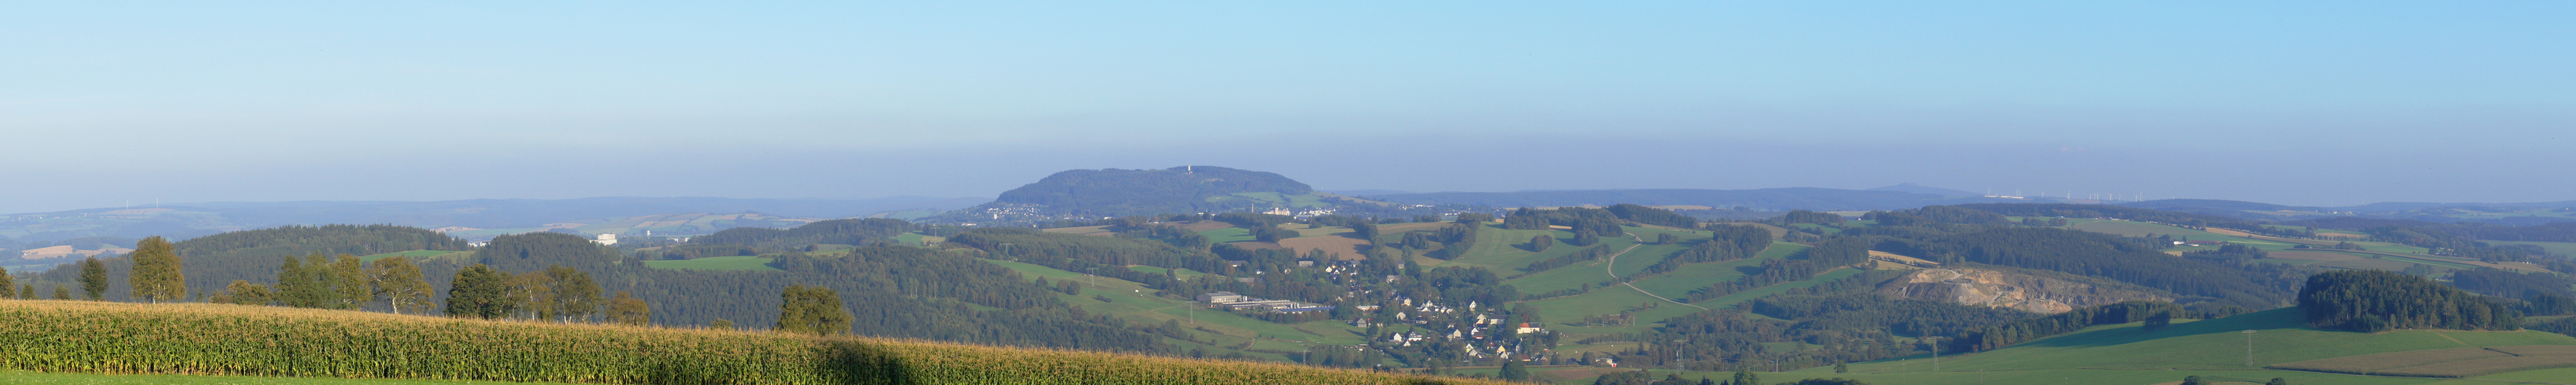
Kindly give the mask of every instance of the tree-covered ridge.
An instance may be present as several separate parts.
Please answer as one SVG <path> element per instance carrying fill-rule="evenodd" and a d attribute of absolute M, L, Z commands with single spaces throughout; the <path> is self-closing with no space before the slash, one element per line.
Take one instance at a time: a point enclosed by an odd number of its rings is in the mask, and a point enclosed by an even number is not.
<path fill-rule="evenodd" d="M 2513 330 L 2519 329 L 2520 314 L 2509 304 L 2440 284 L 2427 278 L 2392 272 L 2369 270 L 2342 270 L 2311 275 L 2299 294 L 2298 303 L 2312 326 L 2363 332 L 2375 332 L 2398 329 Z"/>
<path fill-rule="evenodd" d="M 1273 173 L 1208 166 L 1191 166 L 1157 170 L 1132 170 L 1112 169 L 1063 171 L 1027 185 L 1004 192 L 997 198 L 996 203 L 1043 205 L 1054 209 L 1085 211 L 1106 216 L 1143 215 L 1224 211 L 1228 208 L 1241 210 L 1244 204 L 1211 202 L 1209 198 L 1230 196 L 1239 193 L 1274 193 L 1300 196 L 1314 191 L 1309 185 Z"/>
<path fill-rule="evenodd" d="M 202 293 L 220 292 L 234 279 L 257 283 L 274 283 L 280 257 L 316 254 L 346 254 L 363 255 L 414 250 L 471 250 L 466 241 L 433 231 L 414 227 L 389 225 L 326 225 L 322 226 L 290 226 L 219 233 L 172 243 L 171 249 L 179 256 L 180 274 L 185 277 L 185 294 L 191 299 Z M 109 277 L 116 282 L 128 282 L 133 262 L 128 256 L 103 258 Z M 77 283 L 76 269 L 54 269 L 37 273 L 30 281 L 37 283 Z M 104 296 L 108 298 L 136 298 L 130 285 L 110 285 Z"/>
<path fill-rule="evenodd" d="M 914 230 L 914 225 L 902 220 L 879 218 L 862 218 L 818 221 L 787 229 L 744 227 L 723 230 L 715 233 L 690 239 L 690 243 L 707 245 L 724 244 L 747 246 L 765 250 L 778 250 L 793 246 L 817 244 L 835 244 L 858 245 L 899 235 Z"/>

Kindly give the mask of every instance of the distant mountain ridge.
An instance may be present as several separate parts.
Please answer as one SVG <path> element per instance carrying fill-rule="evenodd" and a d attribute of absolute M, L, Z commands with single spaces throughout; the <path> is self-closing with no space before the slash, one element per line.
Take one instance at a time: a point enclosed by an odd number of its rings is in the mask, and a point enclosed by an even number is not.
<path fill-rule="evenodd" d="M 1626 203 L 1646 205 L 1692 205 L 1725 208 L 1743 206 L 1756 211 L 1782 211 L 1799 209 L 1822 211 L 1881 210 L 1911 209 L 1924 206 L 1972 203 L 2011 203 L 2030 202 L 2025 200 L 1975 196 L 1957 197 L 1906 191 L 1864 190 L 1801 187 L 1740 190 L 1694 189 L 1639 189 L 1506 192 L 1453 192 L 1375 195 L 1366 198 L 1395 203 L 1414 204 L 1480 205 L 1498 207 L 1556 207 Z"/>
<path fill-rule="evenodd" d="M 1182 166 L 1163 169 L 1080 169 L 1060 172 L 1003 193 L 990 203 L 923 218 L 925 222 L 964 224 L 1023 224 L 1061 220 L 1091 220 L 1106 217 L 1192 213 L 1332 210 L 1342 204 L 1365 202 L 1315 190 L 1307 184 L 1274 173 L 1213 166 Z"/>
<path fill-rule="evenodd" d="M 515 228 L 539 227 L 546 224 L 610 218 L 687 213 L 726 213 L 757 212 L 780 216 L 829 219 L 852 217 L 904 209 L 952 209 L 980 203 L 983 199 L 899 196 L 862 199 L 755 199 L 695 197 L 609 197 L 566 199 L 486 199 L 418 202 L 406 201 L 340 201 L 176 203 L 147 208 L 108 208 L 0 215 L 0 236 L 23 241 L 65 239 L 90 236 L 142 237 L 156 235 L 185 238 L 227 231 L 293 225 L 352 224 L 387 224 L 422 227 Z"/>
<path fill-rule="evenodd" d="M 1042 205 L 1061 210 L 1097 212 L 1119 215 L 1216 211 L 1221 208 L 1242 206 L 1218 202 L 1236 194 L 1247 193 L 1274 193 L 1286 195 L 1303 195 L 1315 192 L 1310 186 L 1274 173 L 1209 166 L 1184 166 L 1158 170 L 1132 170 L 1112 169 L 1063 171 L 1026 185 L 1002 193 L 994 202 L 1009 204 Z"/>
<path fill-rule="evenodd" d="M 1893 191 L 1946 196 L 1953 197 L 1968 197 L 1989 195 L 1974 192 L 1926 186 L 1908 182 L 1896 185 L 1867 189 L 1871 191 Z"/>

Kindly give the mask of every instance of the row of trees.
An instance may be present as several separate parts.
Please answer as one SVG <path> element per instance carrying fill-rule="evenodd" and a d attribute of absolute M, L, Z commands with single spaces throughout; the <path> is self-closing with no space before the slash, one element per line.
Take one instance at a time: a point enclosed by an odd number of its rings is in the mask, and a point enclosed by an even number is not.
<path fill-rule="evenodd" d="M 316 253 L 303 258 L 284 257 L 278 269 L 274 286 L 235 280 L 222 291 L 207 298 L 209 302 L 239 304 L 338 309 L 363 309 L 381 299 L 394 312 L 400 314 L 428 314 L 433 310 L 429 300 L 433 291 L 419 267 L 406 257 L 389 257 L 367 264 L 354 255 L 342 254 L 335 257 Z"/>
<path fill-rule="evenodd" d="M 486 265 L 476 264 L 459 270 L 448 291 L 447 312 L 453 316 L 488 319 L 515 317 L 563 322 L 596 320 L 603 315 L 609 315 L 613 323 L 642 324 L 645 320 L 627 319 L 645 311 L 616 308 L 623 306 L 639 306 L 641 302 L 613 304 L 603 298 L 601 286 L 587 273 L 566 266 L 556 265 L 543 270 L 514 275 Z M 630 294 L 621 293 L 622 297 L 632 298 Z"/>

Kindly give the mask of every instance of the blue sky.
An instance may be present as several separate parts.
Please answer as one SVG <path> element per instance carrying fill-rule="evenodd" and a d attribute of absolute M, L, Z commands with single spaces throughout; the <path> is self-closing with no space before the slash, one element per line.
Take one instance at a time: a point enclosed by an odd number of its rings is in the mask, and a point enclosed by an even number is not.
<path fill-rule="evenodd" d="M 0 178 L 16 186 L 0 213 L 112 206 L 128 201 L 412 200 L 613 196 L 868 197 L 896 195 L 987 196 L 1062 169 L 1218 165 L 1279 172 L 1326 189 L 1505 191 L 1522 189 L 1872 187 L 1909 182 L 1952 188 L 2135 194 L 2327 205 L 2382 201 L 2574 201 L 2569 133 L 2576 125 L 2576 3 L 2163 2 L 2132 4 L 2005 3 L 1703 2 L 1604 4 L 1467 2 L 863 3 L 741 4 L 601 2 L 58 3 L 17 4 L 0 16 L 0 123 Z"/>

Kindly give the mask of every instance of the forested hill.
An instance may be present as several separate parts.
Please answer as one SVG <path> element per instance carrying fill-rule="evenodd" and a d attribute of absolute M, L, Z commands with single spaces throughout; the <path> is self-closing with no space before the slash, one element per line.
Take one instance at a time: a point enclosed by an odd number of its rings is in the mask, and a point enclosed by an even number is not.
<path fill-rule="evenodd" d="M 391 201 L 331 201 L 174 203 L 146 208 L 106 208 L 0 215 L 0 249 L 13 249 L 25 244 L 94 236 L 133 238 L 156 236 L 183 239 L 225 232 L 282 226 L 341 224 L 387 224 L 427 228 L 456 227 L 533 231 L 547 223 L 595 222 L 599 219 L 688 213 L 733 213 L 756 212 L 776 216 L 810 218 L 845 218 L 900 210 L 961 208 L 977 204 L 982 199 L 900 196 L 862 199 L 749 199 L 694 197 L 612 197 L 565 199 L 485 199 L 417 202 Z"/>
<path fill-rule="evenodd" d="M 1952 198 L 1943 195 L 1901 191 L 1875 190 L 1851 190 L 1824 188 L 1772 188 L 1743 190 L 1687 189 L 1648 189 L 1494 192 L 1452 192 L 1373 195 L 1366 198 L 1396 203 L 1420 204 L 1479 205 L 1498 207 L 1555 207 L 1628 203 L 1644 205 L 1692 205 L 1725 208 L 1740 206 L 1759 211 L 1785 211 L 1798 209 L 1823 211 L 1911 209 L 1931 205 L 2001 202 L 2029 202 L 2025 200 L 1977 197 Z"/>
<path fill-rule="evenodd" d="M 1406 216 L 1424 214 L 1405 211 L 1403 206 L 1356 199 L 1314 191 L 1310 186 L 1274 173 L 1209 166 L 1185 166 L 1154 170 L 1101 169 L 1064 171 L 1001 194 L 995 202 L 921 219 L 933 223 L 1028 224 L 1065 220 L 1096 220 L 1103 217 L 1230 212 L 1259 212 L 1277 209 L 1334 212 L 1350 215 L 1365 211 L 1364 216 Z"/>
<path fill-rule="evenodd" d="M 1209 166 L 1186 166 L 1159 170 L 1132 170 L 1112 169 L 1063 171 L 1027 185 L 1002 193 L 996 202 L 1014 204 L 1043 205 L 1057 209 L 1089 211 L 1106 215 L 1136 215 L 1217 211 L 1227 206 L 1210 202 L 1209 198 L 1224 197 L 1240 193 L 1275 193 L 1289 195 L 1302 195 L 1314 192 L 1310 186 L 1274 173 Z"/>

